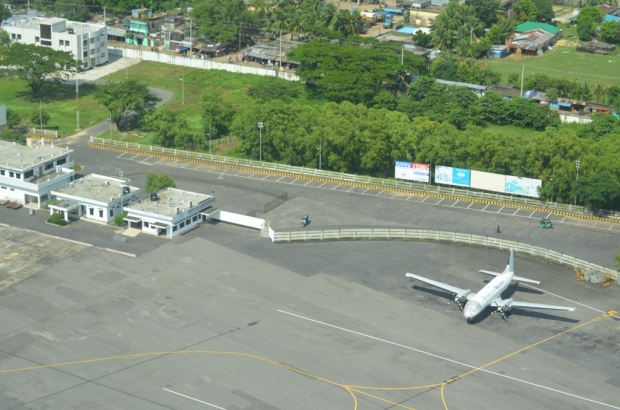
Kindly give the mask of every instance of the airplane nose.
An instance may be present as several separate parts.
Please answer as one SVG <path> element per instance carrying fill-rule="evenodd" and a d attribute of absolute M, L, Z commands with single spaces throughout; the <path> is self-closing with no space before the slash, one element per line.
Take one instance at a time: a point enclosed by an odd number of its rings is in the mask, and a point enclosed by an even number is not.
<path fill-rule="evenodd" d="M 474 317 L 481 311 L 482 307 L 478 302 L 471 300 L 466 303 L 466 304 L 463 310 L 463 314 L 465 318 L 470 319 Z"/>

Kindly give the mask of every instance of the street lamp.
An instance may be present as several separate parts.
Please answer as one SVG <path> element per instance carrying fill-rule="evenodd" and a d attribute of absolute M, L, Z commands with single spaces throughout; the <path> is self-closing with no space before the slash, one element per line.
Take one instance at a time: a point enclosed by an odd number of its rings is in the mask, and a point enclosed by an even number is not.
<path fill-rule="evenodd" d="M 182 104 L 183 106 L 185 101 L 184 96 L 184 77 L 178 79 L 182 82 Z"/>
<path fill-rule="evenodd" d="M 264 125 L 265 124 L 261 121 L 258 122 L 259 134 L 259 159 L 262 163 L 262 130 Z"/>
<path fill-rule="evenodd" d="M 575 164 L 576 170 L 576 181 L 578 181 L 580 165 L 580 160 L 576 160 Z M 575 207 L 576 205 L 577 195 L 577 191 L 575 188 Z"/>
<path fill-rule="evenodd" d="M 318 148 L 317 149 L 319 152 L 319 170 L 323 169 L 322 168 L 322 141 L 321 139 L 319 143 L 320 143 Z"/>
<path fill-rule="evenodd" d="M 43 130 L 42 115 L 42 103 L 40 99 L 40 101 L 40 129 Z"/>
<path fill-rule="evenodd" d="M 552 188 L 551 203 L 553 203 L 554 191 L 554 178 L 551 178 L 550 180 L 552 183 Z"/>
<path fill-rule="evenodd" d="M 212 120 L 210 120 L 209 130 L 208 134 L 209 138 L 209 154 L 212 155 L 211 144 L 211 128 Z"/>

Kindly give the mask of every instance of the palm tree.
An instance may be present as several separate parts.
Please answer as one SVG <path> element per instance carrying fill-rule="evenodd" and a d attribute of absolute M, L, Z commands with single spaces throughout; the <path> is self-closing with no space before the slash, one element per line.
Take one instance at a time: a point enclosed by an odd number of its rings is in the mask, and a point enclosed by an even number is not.
<path fill-rule="evenodd" d="M 287 17 L 285 12 L 281 9 L 277 9 L 272 13 L 271 17 L 271 21 L 269 25 L 273 30 L 278 31 L 283 30 L 287 27 L 286 18 Z"/>
<path fill-rule="evenodd" d="M 594 84 L 593 92 L 596 97 L 596 102 L 598 103 L 600 98 L 606 94 L 607 89 L 603 86 L 599 80 L 596 80 Z"/>
<path fill-rule="evenodd" d="M 341 31 L 346 35 L 349 36 L 360 33 L 364 24 L 362 20 L 361 15 L 358 11 L 354 13 L 351 13 L 347 10 L 342 10 L 339 14 L 340 26 Z"/>
<path fill-rule="evenodd" d="M 294 37 L 296 34 L 298 38 L 301 33 L 303 33 L 303 24 L 302 19 L 299 13 L 293 13 L 286 21 L 287 29 L 291 31 L 291 41 Z"/>
<path fill-rule="evenodd" d="M 339 2 L 335 4 L 333 3 L 329 3 L 324 6 L 321 11 L 320 16 L 320 20 L 324 22 L 322 25 L 333 31 L 338 23 L 339 6 Z"/>

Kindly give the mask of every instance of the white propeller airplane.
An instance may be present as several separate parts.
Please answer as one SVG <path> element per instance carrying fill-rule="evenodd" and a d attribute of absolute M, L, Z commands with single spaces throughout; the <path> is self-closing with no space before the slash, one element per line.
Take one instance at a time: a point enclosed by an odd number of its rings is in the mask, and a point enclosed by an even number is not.
<path fill-rule="evenodd" d="M 457 303 L 464 316 L 469 322 L 473 322 L 475 317 L 489 306 L 497 308 L 493 313 L 498 312 L 506 321 L 506 313 L 509 313 L 513 307 L 556 310 L 575 311 L 575 307 L 567 307 L 515 301 L 511 298 L 505 300 L 501 298 L 502 293 L 508 288 L 512 281 L 539 284 L 539 281 L 532 280 L 514 275 L 514 250 L 511 248 L 508 264 L 504 271 L 500 273 L 484 270 L 480 270 L 479 272 L 494 276 L 492 280 L 477 293 L 473 292 L 469 289 L 463 289 L 452 286 L 411 273 L 406 273 L 406 277 L 412 278 L 451 292 L 456 297 L 450 303 Z"/>

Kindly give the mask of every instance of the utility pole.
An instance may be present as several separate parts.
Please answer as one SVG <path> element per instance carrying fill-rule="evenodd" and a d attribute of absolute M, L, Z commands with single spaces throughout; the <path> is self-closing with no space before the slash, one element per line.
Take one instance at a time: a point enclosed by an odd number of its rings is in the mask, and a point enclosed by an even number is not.
<path fill-rule="evenodd" d="M 522 69 L 521 84 L 521 88 L 520 93 L 522 98 L 523 98 L 523 94 L 524 78 L 524 64 Z"/>
<path fill-rule="evenodd" d="M 262 162 L 262 129 L 264 125 L 262 121 L 260 121 L 258 122 L 259 134 L 259 161 Z"/>
<path fill-rule="evenodd" d="M 189 20 L 190 36 L 190 60 L 192 57 L 192 49 L 193 45 L 192 34 L 192 27 L 191 16 Z"/>
<path fill-rule="evenodd" d="M 209 131 L 209 154 L 212 155 L 211 142 L 211 130 L 212 120 L 210 120 Z"/>
<path fill-rule="evenodd" d="M 76 58 L 76 74 L 75 78 L 76 90 L 76 123 L 77 127 L 76 130 L 80 130 L 79 109 L 79 83 L 78 76 L 79 72 L 78 61 Z"/>
<path fill-rule="evenodd" d="M 404 46 L 401 50 L 401 65 L 404 65 Z"/>
<path fill-rule="evenodd" d="M 578 181 L 580 165 L 580 160 L 576 160 L 575 164 L 576 170 L 576 181 Z M 575 188 L 575 207 L 576 205 L 577 195 L 577 191 Z"/>
<path fill-rule="evenodd" d="M 183 106 L 185 102 L 184 93 L 184 67 L 183 65 L 182 78 L 181 76 L 180 80 L 182 83 L 182 104 Z"/>
<path fill-rule="evenodd" d="M 323 169 L 322 168 L 322 140 L 320 140 L 320 143 L 319 148 L 317 148 L 319 151 L 319 170 Z"/>
<path fill-rule="evenodd" d="M 40 99 L 40 129 L 43 130 L 42 115 L 42 104 Z"/>

